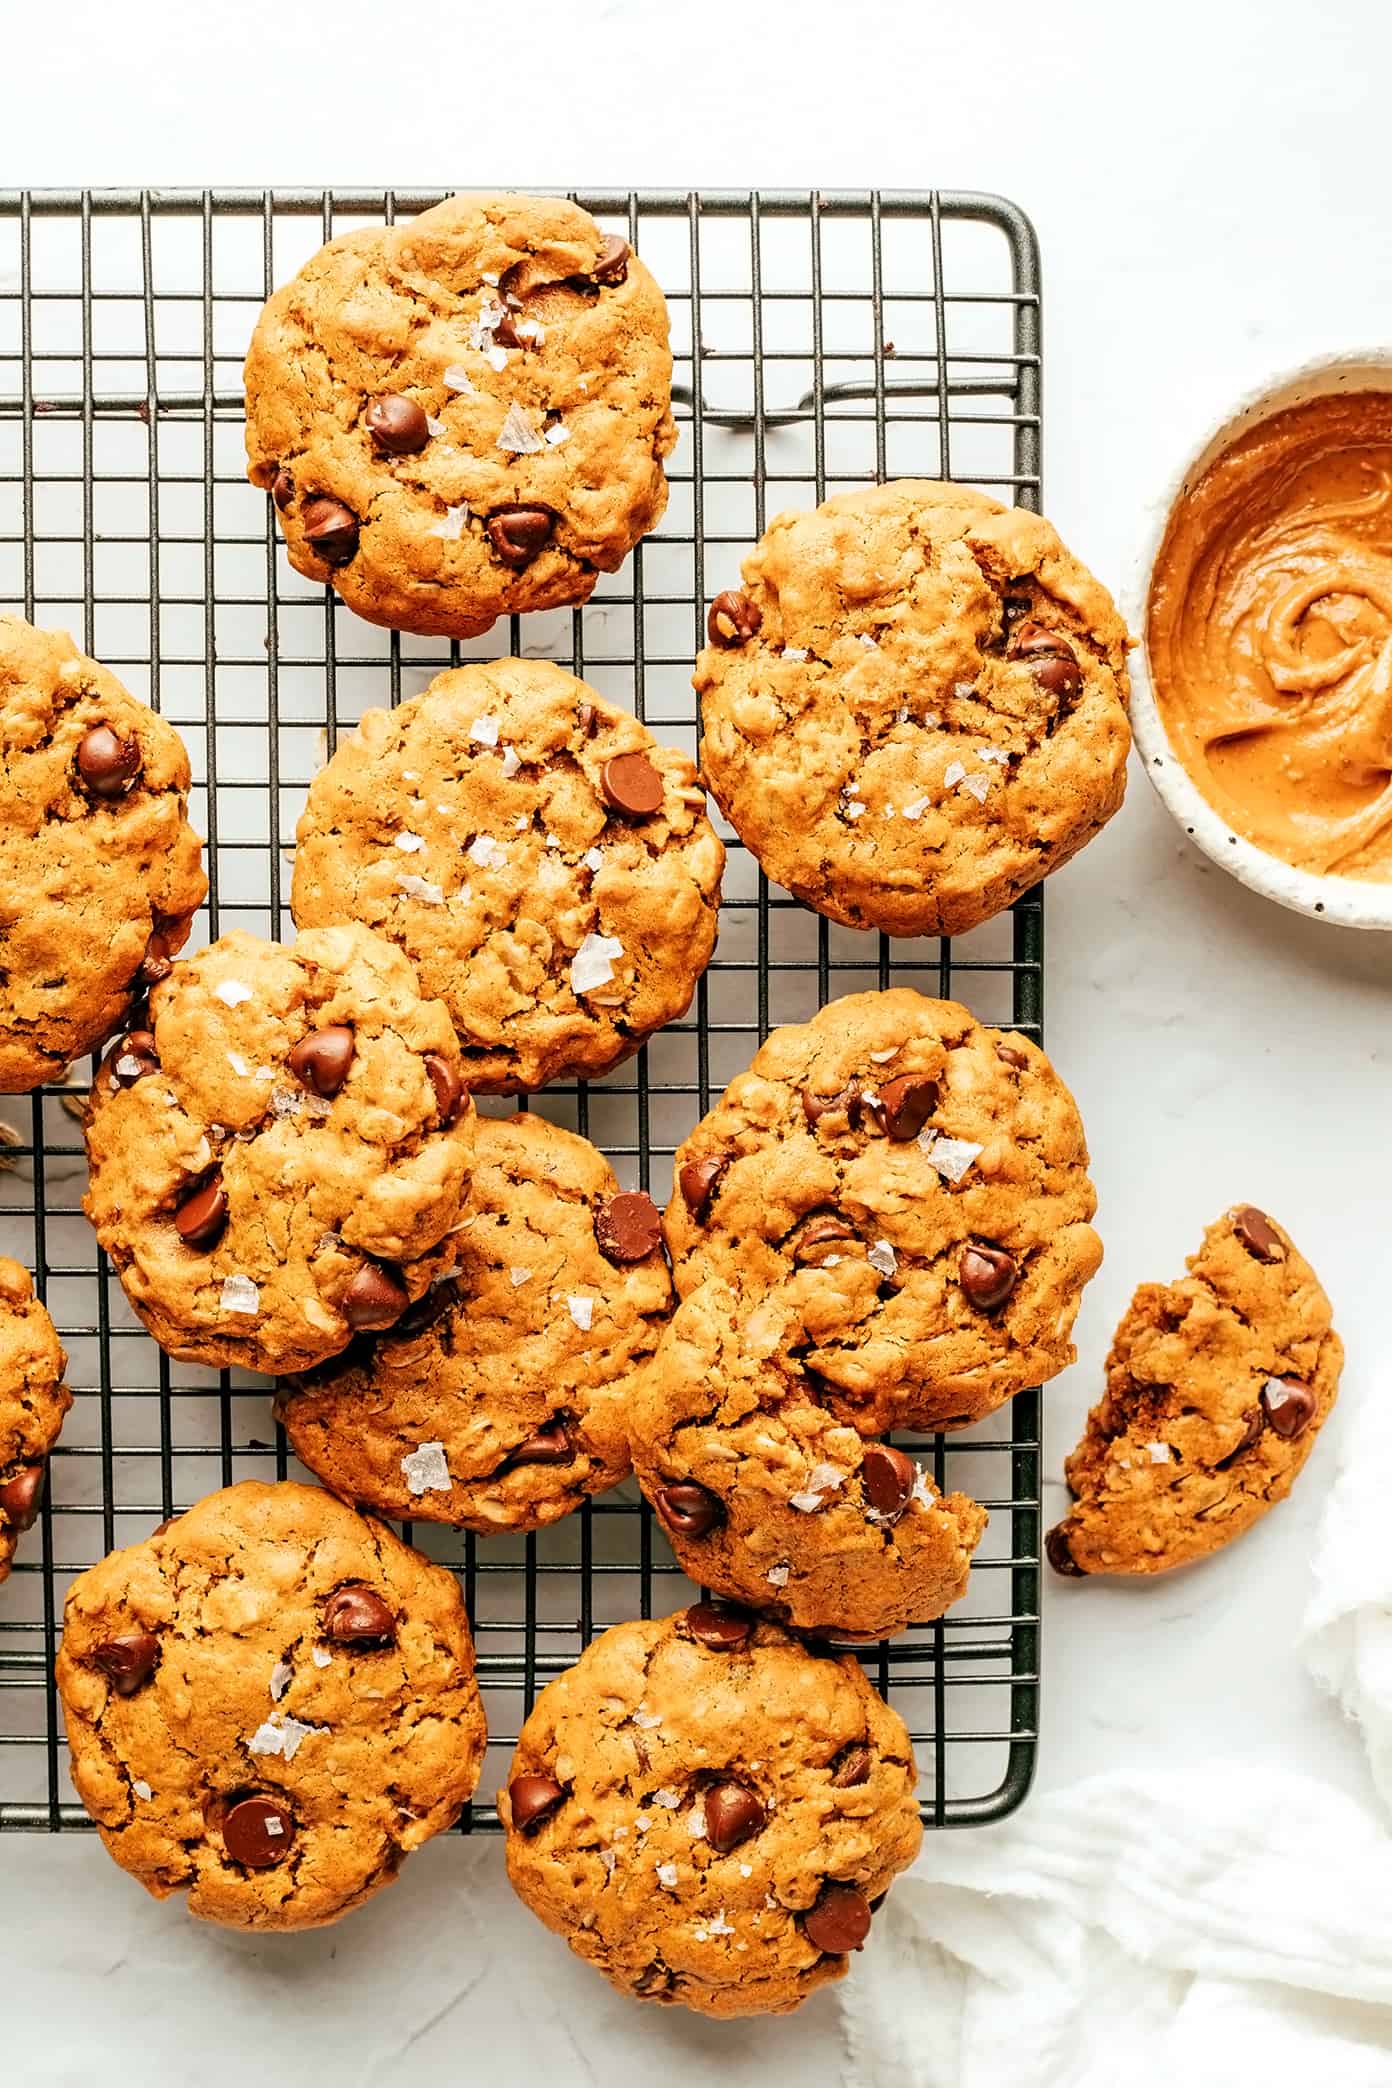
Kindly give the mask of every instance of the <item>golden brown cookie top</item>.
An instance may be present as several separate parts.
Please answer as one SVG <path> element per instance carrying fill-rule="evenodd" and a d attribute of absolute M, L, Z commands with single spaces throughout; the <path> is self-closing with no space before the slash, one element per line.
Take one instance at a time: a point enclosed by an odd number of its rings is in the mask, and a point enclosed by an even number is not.
<path fill-rule="evenodd" d="M 714 946 L 724 852 L 706 814 L 706 796 L 687 755 L 659 745 L 638 721 L 550 662 L 509 659 L 447 671 L 395 712 L 369 711 L 315 779 L 298 828 L 292 910 L 302 927 L 354 917 L 392 939 L 414 960 L 425 990 L 447 1003 L 461 1040 L 471 1088 L 486 1092 L 530 1090 L 564 1074 L 596 1077 L 636 1049 L 646 1035 L 683 1014 Z"/>
<path fill-rule="evenodd" d="M 981 1026 L 964 1007 L 903 988 L 848 996 L 823 1008 L 810 1022 L 776 1029 L 676 1153 L 674 1192 L 664 1220 L 679 1294 L 717 1273 L 753 1295 L 774 1292 L 795 1323 L 794 1354 L 818 1378 L 830 1412 L 870 1435 L 901 1426 L 952 1427 L 971 1421 L 1073 1361 L 1071 1331 L 1083 1287 L 1101 1262 L 1086 1144 L 1074 1101 L 1038 1045 Z"/>
<path fill-rule="evenodd" d="M 148 1030 L 129 1033 L 114 1044 L 94 1083 L 86 1127 L 90 1182 L 85 1207 L 133 1305 L 164 1348 L 184 1359 L 269 1371 L 309 1367 L 344 1348 L 356 1331 L 392 1324 L 453 1260 L 453 1238 L 471 1178 L 474 1118 L 448 1013 L 424 996 L 402 953 L 356 924 L 305 932 L 289 947 L 234 931 L 176 968 L 151 995 Z"/>
<path fill-rule="evenodd" d="M 629 1468 L 626 1416 L 637 1370 L 651 1354 L 670 1308 L 671 1289 L 657 1211 L 645 1194 L 622 1191 L 609 1165 L 587 1140 L 530 1114 L 478 1121 L 470 1203 L 456 1233 L 457 1271 L 389 1334 L 364 1340 L 310 1377 L 282 1386 L 277 1410 L 301 1459 L 341 1496 L 393 1517 L 461 1524 L 484 1532 L 528 1530 L 557 1520 L 625 1476 Z"/>
<path fill-rule="evenodd" d="M 1041 518 L 946 482 L 907 480 L 833 496 L 814 511 L 779 514 L 744 564 L 742 588 L 716 596 L 695 675 L 703 716 L 702 768 L 714 796 L 769 876 L 833 919 L 904 935 L 962 933 L 999 910 L 1080 847 L 1121 804 L 1128 748 L 1126 630 L 1109 596 Z"/>
<path fill-rule="evenodd" d="M 866 1942 L 874 1903 L 915 1855 L 921 1838 L 911 1743 L 901 1720 L 875 1692 L 854 1658 L 817 1656 L 769 1622 L 703 1604 L 661 1621 L 627 1622 L 606 1632 L 542 1694 L 523 1729 L 499 1810 L 508 1831 L 507 1867 L 514 1888 L 540 1918 L 624 1992 L 718 2016 L 786 2012 L 847 1969 L 847 1953 Z"/>
<path fill-rule="evenodd" d="M 61 632 L 38 631 L 16 616 L 0 616 L 0 998 L 0 1092 L 22 1092 L 61 1076 L 68 1064 L 96 1046 L 123 1020 L 134 996 L 168 967 L 168 957 L 182 946 L 207 888 L 198 839 L 186 821 L 190 763 L 179 735 Z"/>
<path fill-rule="evenodd" d="M 662 461 L 677 439 L 670 411 L 671 363 L 666 306 L 657 284 L 622 237 L 604 234 L 584 210 L 565 200 L 503 195 L 454 196 L 403 225 L 354 231 L 330 242 L 269 300 L 257 324 L 246 365 L 248 475 L 273 495 L 292 565 L 313 579 L 328 581 L 361 616 L 399 629 L 463 637 L 486 631 L 499 616 L 588 600 L 599 571 L 613 571 L 661 516 L 667 497 Z"/>
<path fill-rule="evenodd" d="M 48 1457 L 73 1398 L 63 1381 L 66 1359 L 48 1311 L 36 1298 L 28 1271 L 12 1260 L 0 1256 L 0 1582 L 7 1577 L 19 1536 L 33 1525 L 39 1513 Z"/>
<path fill-rule="evenodd" d="M 1050 1563 L 1063 1574 L 1160 1572 L 1208 1555 L 1244 1532 L 1291 1489 L 1336 1398 L 1343 1356 L 1328 1297 L 1285 1230 L 1255 1207 L 1238 1205 L 1209 1227 L 1185 1277 L 1170 1285 L 1142 1284 L 1119 1327 L 1107 1363 L 1107 1392 L 1089 1416 L 1086 1434 L 1066 1464 L 1075 1504 L 1046 1540 Z"/>
<path fill-rule="evenodd" d="M 875 1639 L 939 1616 L 966 1591 L 971 1555 L 986 1524 L 985 1510 L 963 1494 L 940 1495 L 925 1470 L 901 1450 L 863 1439 L 819 1402 L 820 1387 L 784 1349 L 793 1329 L 777 1296 L 755 1303 L 718 1278 L 693 1291 L 679 1307 L 629 1405 L 629 1426 L 635 1470 L 687 1577 L 721 1595 L 772 1613 L 798 1630 Z"/>
<path fill-rule="evenodd" d="M 77 1790 L 114 1858 L 158 1897 L 186 1890 L 189 1913 L 233 1928 L 294 1929 L 329 1924 L 393 1878 L 403 1856 L 449 1825 L 474 1790 L 486 1740 L 468 1623 L 455 1577 L 404 1545 L 393 1533 L 312 1487 L 244 1482 L 208 1497 L 142 1543 L 114 1553 L 76 1579 L 68 1595 L 57 1669 Z"/>

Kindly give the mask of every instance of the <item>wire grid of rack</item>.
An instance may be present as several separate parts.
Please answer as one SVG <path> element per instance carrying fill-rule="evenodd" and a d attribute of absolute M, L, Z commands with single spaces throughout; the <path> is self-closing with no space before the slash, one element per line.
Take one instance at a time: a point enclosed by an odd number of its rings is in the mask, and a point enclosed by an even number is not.
<path fill-rule="evenodd" d="M 243 478 L 241 360 L 261 301 L 326 238 L 355 226 L 414 215 L 437 192 L 0 193 L 0 602 L 74 636 L 178 726 L 190 748 L 212 889 L 194 943 L 234 926 L 289 933 L 287 844 L 312 771 L 367 706 L 414 695 L 442 665 L 508 650 L 557 660 L 640 714 L 659 736 L 694 751 L 698 731 L 689 674 L 711 594 L 737 582 L 740 558 L 774 512 L 888 476 L 953 476 L 1034 508 L 1040 491 L 1040 316 L 1037 248 L 1027 218 L 1000 198 L 956 193 L 583 193 L 576 200 L 636 245 L 665 288 L 672 318 L 678 436 L 666 519 L 584 609 L 534 617 L 464 647 L 376 631 L 288 568 L 267 502 Z M 64 1339 L 76 1401 L 52 1464 L 45 1510 L 0 1594 L 0 1830 L 78 1828 L 51 1674 L 65 1591 L 74 1573 L 220 1484 L 295 1469 L 271 1422 L 265 1381 L 171 1363 L 137 1325 L 80 1211 L 85 1174 L 74 1104 L 91 1068 L 75 1067 L 62 1087 L 0 1103 L 0 1250 L 29 1264 Z M 899 983 L 965 999 L 981 1017 L 1040 1034 L 1042 895 L 959 941 L 900 942 L 832 926 L 770 887 L 727 831 L 731 851 L 717 955 L 689 1014 L 601 1084 L 550 1088 L 530 1105 L 595 1139 L 625 1181 L 667 1196 L 673 1148 L 770 1028 L 845 992 Z M 976 1493 L 992 1514 L 967 1598 L 948 1616 L 861 1657 L 915 1734 L 926 1822 L 954 1826 L 1003 1817 L 1029 1789 L 1037 1734 L 1040 1504 L 1039 1397 L 1035 1391 L 965 1435 L 908 1442 L 943 1484 Z M 495 1790 L 533 1695 L 609 1623 L 677 1608 L 689 1591 L 631 1483 L 538 1537 L 485 1539 L 420 1524 L 406 1533 L 463 1577 L 492 1739 L 480 1799 Z M 495 1827 L 493 1807 L 480 1801 L 463 1824 Z"/>

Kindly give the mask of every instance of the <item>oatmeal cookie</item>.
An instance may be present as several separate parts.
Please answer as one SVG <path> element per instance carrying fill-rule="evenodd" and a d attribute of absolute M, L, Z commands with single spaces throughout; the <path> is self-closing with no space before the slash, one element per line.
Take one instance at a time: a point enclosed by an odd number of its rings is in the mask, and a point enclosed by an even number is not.
<path fill-rule="evenodd" d="M 1344 1355 L 1326 1293 L 1285 1230 L 1253 1206 L 1236 1206 L 1208 1228 L 1184 1278 L 1168 1285 L 1140 1285 L 1116 1334 L 1107 1364 L 1107 1387 L 1065 1469 L 1075 1504 L 1045 1540 L 1054 1570 L 1066 1575 L 1159 1573 L 1207 1556 L 1241 1535 L 1290 1491 L 1335 1400 Z"/>
<path fill-rule="evenodd" d="M 245 366 L 249 477 L 272 495 L 294 568 L 329 585 L 363 618 L 401 630 L 463 638 L 484 632 L 501 616 L 587 601 L 601 572 L 612 572 L 661 517 L 668 497 L 662 462 L 677 440 L 670 409 L 672 363 L 666 306 L 658 285 L 621 236 L 604 233 L 582 209 L 567 201 L 508 195 L 455 196 L 402 225 L 357 230 L 330 242 L 264 307 Z"/>
<path fill-rule="evenodd" d="M 46 1474 L 46 1462 L 73 1399 L 62 1379 L 67 1362 L 48 1312 L 35 1297 L 29 1273 L 19 1264 L 0 1256 L 0 1582 L 6 1580 L 20 1536 L 37 1521 Z"/>
<path fill-rule="evenodd" d="M 389 1334 L 364 1339 L 310 1377 L 282 1385 L 277 1408 L 298 1457 L 338 1495 L 393 1517 L 446 1522 L 484 1532 L 530 1530 L 557 1520 L 628 1473 L 626 1414 L 638 1369 L 651 1354 L 670 1308 L 671 1290 L 657 1210 L 645 1193 L 621 1191 L 609 1165 L 587 1140 L 531 1114 L 479 1121 L 470 1205 L 457 1234 L 458 1270 Z"/>
<path fill-rule="evenodd" d="M 680 1306 L 630 1404 L 630 1433 L 635 1470 L 685 1574 L 702 1587 L 778 1616 L 795 1629 L 821 1635 L 880 1639 L 939 1616 L 966 1591 L 971 1557 L 988 1519 L 980 1505 L 963 1494 L 939 1495 L 927 1473 L 901 1449 L 863 1439 L 819 1404 L 819 1387 L 786 1351 L 788 1316 L 775 1299 L 752 1306 L 718 1278 L 694 1291 Z"/>
<path fill-rule="evenodd" d="M 1101 1262 L 1086 1144 L 1075 1104 L 1038 1045 L 982 1027 L 965 1008 L 902 988 L 849 996 L 825 1006 L 809 1023 L 777 1029 L 676 1153 L 674 1193 L 663 1220 L 679 1295 L 717 1274 L 752 1296 L 774 1295 L 795 1322 L 792 1350 L 834 1418 L 872 1435 L 903 1427 L 954 1428 L 975 1420 L 1074 1361 L 1071 1332 L 1083 1288 Z"/>
<path fill-rule="evenodd" d="M 68 1593 L 57 1670 L 76 1789 L 116 1862 L 158 1899 L 183 1891 L 190 1915 L 234 1928 L 281 1931 L 328 1925 L 394 1880 L 404 1856 L 450 1825 L 475 1788 L 487 1739 L 468 1624 L 457 1582 L 386 1529 L 312 1487 L 247 1481 L 215 1493 L 137 1545 L 118 1551 L 78 1577 Z"/>
<path fill-rule="evenodd" d="M 657 744 L 638 721 L 553 664 L 512 659 L 447 671 L 395 712 L 371 710 L 315 779 L 298 829 L 292 905 L 301 927 L 357 918 L 399 944 L 414 961 L 426 991 L 445 1001 L 459 1034 L 471 1090 L 527 1092 L 564 1075 L 595 1078 L 635 1051 L 650 1033 L 684 1014 L 715 943 L 724 851 L 705 813 L 705 794 L 687 756 Z"/>
<path fill-rule="evenodd" d="M 625 1993 L 719 2017 L 789 2012 L 818 1987 L 845 1975 L 849 1953 L 864 1946 L 879 1899 L 916 1854 L 921 1838 L 910 1735 L 852 1657 L 817 1657 L 768 1621 L 703 1603 L 665 1620 L 624 1623 L 606 1632 L 538 1700 L 522 1731 L 499 1809 L 506 1828 L 508 1874 L 516 1891 L 546 1925 Z"/>
<path fill-rule="evenodd" d="M 160 1344 L 179 1359 L 269 1372 L 309 1368 L 347 1346 L 355 1332 L 389 1326 L 453 1264 L 458 1224 L 470 1181 L 475 1122 L 449 1017 L 440 1002 L 424 999 L 410 966 L 397 950 L 358 926 L 309 931 L 288 947 L 235 931 L 177 967 L 151 995 L 147 1025 L 120 1038 L 103 1062 L 90 1097 L 86 1127 L 91 1182 L 84 1206 L 133 1306 Z"/>
<path fill-rule="evenodd" d="M 83 656 L 66 633 L 39 631 L 15 616 L 0 616 L 0 1092 L 19 1093 L 61 1078 L 69 1063 L 100 1045 L 126 1017 L 134 997 L 169 970 L 169 958 L 182 947 L 206 890 L 199 840 L 188 824 L 189 759 L 179 735 L 96 662 Z"/>
<path fill-rule="evenodd" d="M 1122 803 L 1128 749 L 1126 631 L 1108 593 L 1067 550 L 1046 520 L 951 483 L 907 480 L 832 497 L 813 512 L 778 515 L 743 567 L 743 588 L 716 596 L 695 677 L 703 714 L 702 768 L 715 799 L 769 876 L 832 920 L 902 936 L 961 934 L 999 911 L 1082 848 Z"/>

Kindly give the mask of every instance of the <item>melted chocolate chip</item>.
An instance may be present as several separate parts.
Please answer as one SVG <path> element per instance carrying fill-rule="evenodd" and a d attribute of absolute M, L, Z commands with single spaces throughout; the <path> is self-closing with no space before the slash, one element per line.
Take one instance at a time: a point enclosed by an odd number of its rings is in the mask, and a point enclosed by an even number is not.
<path fill-rule="evenodd" d="M 134 983 L 138 987 L 151 987 L 168 977 L 172 968 L 166 935 L 154 930 L 148 940 L 145 954 L 136 973 Z"/>
<path fill-rule="evenodd" d="M 723 1506 L 714 1494 L 697 1482 L 679 1482 L 660 1489 L 653 1497 L 653 1507 L 665 1527 L 675 1536 L 696 1539 L 706 1535 L 724 1521 Z"/>
<path fill-rule="evenodd" d="M 762 613 L 754 602 L 741 592 L 729 590 L 717 594 L 710 606 L 707 623 L 707 635 L 710 643 L 726 649 L 736 648 L 756 635 L 762 624 Z"/>
<path fill-rule="evenodd" d="M 1018 1268 L 1013 1258 L 1003 1250 L 991 1245 L 971 1244 L 963 1249 L 959 1262 L 959 1278 L 962 1289 L 970 1304 L 985 1314 L 996 1310 L 1010 1297 L 1018 1281 Z"/>
<path fill-rule="evenodd" d="M 1067 1577 L 1085 1577 L 1086 1571 L 1073 1558 L 1063 1526 L 1059 1525 L 1048 1531 L 1045 1540 L 1045 1552 L 1050 1566 L 1059 1575 Z"/>
<path fill-rule="evenodd" d="M 342 1310 L 349 1324 L 358 1331 L 379 1331 L 395 1325 L 410 1303 L 409 1294 L 393 1272 L 383 1265 L 368 1261 L 354 1276 L 343 1297 Z"/>
<path fill-rule="evenodd" d="M 1027 1055 L 1015 1047 L 1002 1042 L 996 1045 L 996 1055 L 999 1060 L 1017 1070 L 1022 1071 L 1027 1069 L 1029 1062 Z"/>
<path fill-rule="evenodd" d="M 713 1785 L 706 1791 L 704 1809 L 707 1839 L 712 1847 L 721 1854 L 728 1853 L 761 1830 L 765 1822 L 765 1808 L 755 1793 L 737 1781 L 730 1780 Z"/>
<path fill-rule="evenodd" d="M 826 1115 L 844 1113 L 852 1130 L 857 1128 L 862 1120 L 865 1104 L 860 1092 L 852 1087 L 848 1087 L 829 1097 L 815 1094 L 806 1088 L 801 1092 L 801 1100 L 804 1116 L 809 1126 L 815 1128 Z"/>
<path fill-rule="evenodd" d="M 283 511 L 288 508 L 294 497 L 294 484 L 292 476 L 288 469 L 281 467 L 276 473 L 271 486 L 271 496 L 277 509 Z"/>
<path fill-rule="evenodd" d="M 794 1263 L 801 1265 L 821 1265 L 831 1251 L 844 1242 L 857 1237 L 854 1227 L 832 1214 L 827 1213 L 810 1218 L 795 1241 L 793 1248 Z"/>
<path fill-rule="evenodd" d="M 1267 1216 L 1254 1206 L 1246 1206 L 1238 1209 L 1233 1216 L 1234 1233 L 1243 1246 L 1256 1258 L 1265 1263 L 1283 1261 L 1285 1254 L 1284 1244 Z"/>
<path fill-rule="evenodd" d="M 747 1644 L 754 1630 L 755 1618 L 741 1610 L 711 1603 L 702 1603 L 691 1606 L 685 1613 L 684 1623 L 691 1636 L 708 1649 L 718 1651 L 733 1651 Z"/>
<path fill-rule="evenodd" d="M 598 257 L 590 271 L 593 281 L 607 286 L 620 283 L 626 279 L 631 249 L 627 240 L 618 235 L 610 234 L 605 237 Z"/>
<path fill-rule="evenodd" d="M 115 1637 L 94 1646 L 91 1657 L 107 1676 L 115 1693 L 122 1697 L 132 1697 L 154 1672 L 160 1651 L 158 1638 L 148 1633 L 132 1633 Z"/>
<path fill-rule="evenodd" d="M 277 1866 L 289 1857 L 296 1833 L 293 1817 L 279 1801 L 265 1793 L 250 1793 L 233 1802 L 222 1820 L 222 1838 L 230 1860 L 250 1869 L 265 1869 Z"/>
<path fill-rule="evenodd" d="M 517 569 L 527 566 L 545 547 L 553 534 L 555 518 L 549 509 L 532 506 L 513 506 L 497 510 L 487 519 L 486 528 L 495 553 L 505 563 Z"/>
<path fill-rule="evenodd" d="M 815 1905 L 804 1916 L 803 1927 L 808 1938 L 817 1949 L 828 1955 L 842 1955 L 861 1948 L 870 1929 L 872 1916 L 867 1896 L 858 1888 L 847 1884 L 831 1883 L 824 1886 Z"/>
<path fill-rule="evenodd" d="M 906 1142 L 916 1137 L 926 1124 L 938 1102 L 938 1083 L 928 1076 L 908 1074 L 889 1082 L 879 1090 L 877 1100 L 865 1099 L 865 1107 L 889 1139 L 899 1142 Z"/>
<path fill-rule="evenodd" d="M 1215 1469 L 1224 1471 L 1260 1439 L 1264 1428 L 1264 1411 L 1260 1405 L 1243 1413 L 1244 1426 L 1242 1435 L 1232 1450 L 1216 1462 Z"/>
<path fill-rule="evenodd" d="M 522 1442 L 510 1455 L 503 1466 L 504 1471 L 527 1465 L 557 1465 L 574 1461 L 575 1449 L 565 1420 L 558 1417 L 536 1431 Z"/>
<path fill-rule="evenodd" d="M 610 1198 L 596 1209 L 594 1219 L 595 1237 L 601 1251 L 608 1260 L 619 1265 L 640 1261 L 660 1249 L 662 1240 L 660 1215 L 647 1192 L 623 1192 Z"/>
<path fill-rule="evenodd" d="M 443 1127 L 450 1127 L 458 1118 L 465 1094 L 464 1084 L 461 1076 L 442 1055 L 428 1052 L 423 1060 L 434 1094 L 437 1110 Z"/>
<path fill-rule="evenodd" d="M 1293 1377 L 1268 1379 L 1260 1395 L 1260 1403 L 1269 1427 L 1283 1439 L 1290 1440 L 1300 1437 L 1314 1417 L 1317 1403 L 1312 1387 Z"/>
<path fill-rule="evenodd" d="M 121 1088 L 131 1087 L 136 1081 L 160 1070 L 153 1032 L 145 1030 L 131 1030 L 111 1058 L 111 1078 L 114 1085 Z"/>
<path fill-rule="evenodd" d="M 728 1157 L 718 1156 L 687 1162 L 680 1168 L 678 1180 L 680 1192 L 692 1215 L 698 1222 L 704 1222 L 709 1214 L 716 1189 L 729 1164 Z"/>
<path fill-rule="evenodd" d="M 856 1745 L 845 1749 L 837 1759 L 831 1779 L 832 1787 L 840 1789 L 857 1787 L 868 1781 L 872 1764 L 871 1752 L 868 1746 Z"/>
<path fill-rule="evenodd" d="M 601 775 L 601 789 L 606 802 L 614 809 L 629 817 L 647 818 L 661 810 L 664 798 L 664 785 L 661 773 L 644 753 L 631 752 L 614 756 L 605 763 Z"/>
<path fill-rule="evenodd" d="M 1010 657 L 1025 660 L 1030 666 L 1039 685 L 1061 700 L 1075 696 L 1082 687 L 1083 677 L 1074 649 L 1064 637 L 1035 621 L 1027 620 L 1018 624 L 1011 632 L 1008 651 Z"/>
<path fill-rule="evenodd" d="M 19 1467 L 9 1479 L 0 1484 L 0 1512 L 8 1526 L 22 1532 L 32 1528 L 38 1517 L 47 1468 L 42 1462 Z"/>
<path fill-rule="evenodd" d="M 142 770 L 142 757 L 139 743 L 134 739 L 123 739 L 107 725 L 98 725 L 88 730 L 79 744 L 76 758 L 79 775 L 89 795 L 100 800 L 113 800 L 126 796 Z"/>
<path fill-rule="evenodd" d="M 317 495 L 304 504 L 301 518 L 305 536 L 312 551 L 327 565 L 334 567 L 350 562 L 358 550 L 360 532 L 359 519 L 343 502 L 326 495 Z"/>
<path fill-rule="evenodd" d="M 221 1237 L 228 1221 L 229 1201 L 219 1176 L 215 1175 L 193 1192 L 176 1210 L 174 1221 L 180 1239 L 189 1247 L 201 1252 L 210 1251 Z"/>
<path fill-rule="evenodd" d="M 577 724 L 582 735 L 587 738 L 593 738 L 598 727 L 598 715 L 595 705 L 589 701 L 582 701 L 577 707 Z"/>
<path fill-rule="evenodd" d="M 290 1072 L 309 1090 L 323 1099 L 330 1099 L 340 1091 L 347 1077 L 355 1055 L 355 1036 L 352 1028 L 344 1025 L 330 1025 L 312 1032 L 295 1045 L 287 1055 Z"/>
<path fill-rule="evenodd" d="M 861 1474 L 863 1491 L 878 1514 L 892 1522 L 902 1516 L 912 1496 L 917 1474 L 915 1463 L 905 1452 L 886 1444 L 872 1443 L 866 1446 L 862 1457 Z"/>
<path fill-rule="evenodd" d="M 512 1829 L 527 1835 L 554 1813 L 567 1795 L 566 1788 L 553 1777 L 543 1774 L 528 1774 L 513 1778 L 508 1785 Z"/>
<path fill-rule="evenodd" d="M 430 439 L 426 413 L 417 402 L 400 394 L 390 393 L 374 399 L 367 408 L 365 420 L 368 431 L 377 448 L 389 455 L 409 455 L 421 451 Z"/>
<path fill-rule="evenodd" d="M 350 1583 L 339 1588 L 329 1597 L 323 1612 L 323 1633 L 331 1642 L 369 1649 L 378 1649 L 394 1644 L 397 1634 L 396 1617 L 384 1599 L 375 1591 L 361 1583 Z"/>

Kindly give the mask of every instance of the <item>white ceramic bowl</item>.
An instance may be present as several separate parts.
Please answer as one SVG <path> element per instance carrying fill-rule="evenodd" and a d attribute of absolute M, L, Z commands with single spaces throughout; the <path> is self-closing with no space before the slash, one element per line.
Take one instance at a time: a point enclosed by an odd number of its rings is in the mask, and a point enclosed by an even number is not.
<path fill-rule="evenodd" d="M 1146 615 L 1152 572 L 1171 513 L 1203 471 L 1239 436 L 1274 413 L 1329 393 L 1392 390 L 1392 350 L 1372 350 L 1327 357 L 1307 364 L 1246 397 L 1203 441 L 1158 504 L 1124 612 L 1139 641 L 1131 656 L 1133 734 L 1148 777 L 1174 818 L 1213 861 L 1261 895 L 1304 914 L 1350 927 L 1392 930 L 1392 885 L 1303 871 L 1269 854 L 1235 832 L 1200 792 L 1172 750 L 1154 695 L 1146 643 Z"/>

